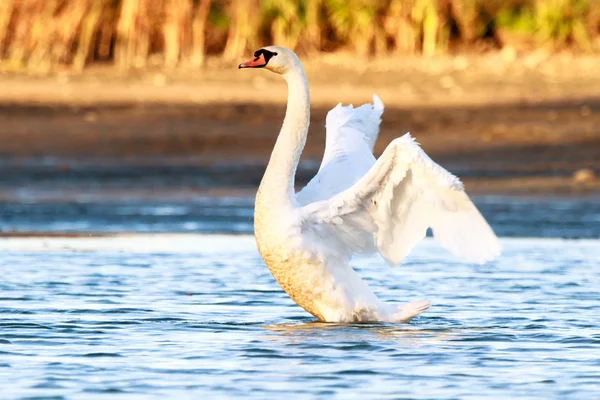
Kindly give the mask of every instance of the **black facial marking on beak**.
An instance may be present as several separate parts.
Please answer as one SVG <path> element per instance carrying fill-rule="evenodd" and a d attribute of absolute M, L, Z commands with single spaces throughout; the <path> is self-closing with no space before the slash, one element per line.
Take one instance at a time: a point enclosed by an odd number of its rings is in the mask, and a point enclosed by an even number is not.
<path fill-rule="evenodd" d="M 265 63 L 262 67 L 266 66 L 270 60 L 273 56 L 277 55 L 277 53 L 276 52 L 272 52 L 268 50 L 264 49 L 258 49 L 254 54 L 255 57 L 260 57 L 261 55 L 264 57 Z"/>
<path fill-rule="evenodd" d="M 264 68 L 268 63 L 271 58 L 277 54 L 276 52 L 272 52 L 265 49 L 258 49 L 254 54 L 254 59 L 241 64 L 239 64 L 238 68 Z"/>

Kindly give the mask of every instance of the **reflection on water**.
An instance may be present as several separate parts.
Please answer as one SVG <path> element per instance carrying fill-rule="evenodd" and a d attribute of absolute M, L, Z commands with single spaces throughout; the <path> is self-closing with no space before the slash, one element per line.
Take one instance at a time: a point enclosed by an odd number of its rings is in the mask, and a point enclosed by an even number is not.
<path fill-rule="evenodd" d="M 449 340 L 455 335 L 460 335 L 461 329 L 455 328 L 423 328 L 420 321 L 416 320 L 411 325 L 386 324 L 333 324 L 314 321 L 303 323 L 287 323 L 271 325 L 266 325 L 262 327 L 274 334 L 265 336 L 265 338 L 284 344 L 298 344 L 305 343 L 308 338 L 333 345 L 342 343 L 341 348 L 348 350 L 352 349 L 369 351 L 378 350 L 380 346 L 370 343 L 374 340 L 379 341 L 391 341 L 395 343 L 400 343 L 405 347 L 440 343 Z M 343 343 L 353 343 L 348 345 Z"/>
<path fill-rule="evenodd" d="M 349 398 L 556 398 L 597 399 L 600 395 L 598 312 L 600 279 L 600 244 L 599 240 L 503 239 L 504 255 L 489 265 L 475 266 L 461 263 L 426 239 L 399 268 L 390 268 L 378 257 L 360 257 L 353 261 L 356 268 L 385 302 L 402 302 L 426 297 L 433 301 L 433 307 L 409 325 L 381 324 L 320 324 L 293 303 L 278 287 L 257 253 L 252 235 L 154 235 L 81 238 L 0 238 L 0 390 L 10 398 L 97 398 L 111 396 L 121 399 L 148 398 Z"/>

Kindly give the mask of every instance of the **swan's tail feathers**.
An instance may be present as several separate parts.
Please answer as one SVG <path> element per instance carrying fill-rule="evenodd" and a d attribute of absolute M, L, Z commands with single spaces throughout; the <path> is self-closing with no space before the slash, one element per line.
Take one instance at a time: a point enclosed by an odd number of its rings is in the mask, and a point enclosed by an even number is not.
<path fill-rule="evenodd" d="M 421 300 L 405 304 L 399 306 L 398 311 L 394 316 L 394 320 L 398 322 L 410 322 L 411 319 L 430 308 L 431 304 L 430 300 Z"/>

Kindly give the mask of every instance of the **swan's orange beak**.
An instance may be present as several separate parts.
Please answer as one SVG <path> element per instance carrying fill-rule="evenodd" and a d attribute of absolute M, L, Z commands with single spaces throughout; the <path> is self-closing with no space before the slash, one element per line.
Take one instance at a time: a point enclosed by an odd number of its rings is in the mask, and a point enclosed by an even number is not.
<path fill-rule="evenodd" d="M 264 54 L 260 54 L 260 55 L 249 61 L 239 64 L 238 69 L 244 68 L 259 68 L 264 67 L 268 64 L 267 63 L 265 59 Z"/>

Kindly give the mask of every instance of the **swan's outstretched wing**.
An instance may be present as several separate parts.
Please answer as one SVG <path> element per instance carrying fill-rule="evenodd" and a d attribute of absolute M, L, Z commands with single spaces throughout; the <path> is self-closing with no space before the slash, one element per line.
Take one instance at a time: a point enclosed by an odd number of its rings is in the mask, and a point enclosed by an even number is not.
<path fill-rule="evenodd" d="M 305 205 L 313 202 L 327 199 L 347 189 L 355 183 L 370 170 L 375 161 L 372 151 L 379 132 L 379 127 L 384 107 L 382 102 L 377 96 L 373 94 L 373 105 L 365 104 L 355 109 L 352 105 L 343 107 L 340 103 L 328 113 L 326 120 L 326 144 L 324 156 L 319 170 L 315 177 L 297 194 L 297 200 L 300 205 Z"/>
<path fill-rule="evenodd" d="M 350 188 L 328 200 L 312 203 L 300 209 L 301 228 L 310 242 L 303 244 L 325 254 L 334 252 L 340 258 L 367 249 L 373 244 L 390 264 L 398 264 L 426 234 L 427 228 L 431 228 L 435 239 L 450 252 L 471 262 L 482 263 L 499 255 L 500 247 L 497 238 L 490 227 L 466 194 L 460 180 L 431 160 L 408 133 L 391 143 L 367 174 Z"/>

